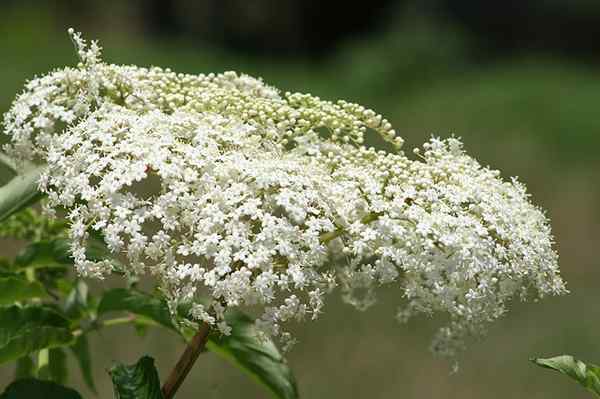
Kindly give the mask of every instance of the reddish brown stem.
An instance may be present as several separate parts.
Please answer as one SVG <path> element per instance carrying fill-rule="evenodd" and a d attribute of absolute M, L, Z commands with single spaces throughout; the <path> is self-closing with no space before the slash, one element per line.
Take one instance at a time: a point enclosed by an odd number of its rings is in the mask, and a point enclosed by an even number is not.
<path fill-rule="evenodd" d="M 186 347 L 180 358 L 168 377 L 162 388 L 162 392 L 165 399 L 172 399 L 192 368 L 199 355 L 204 348 L 207 341 L 210 329 L 206 323 L 203 323 L 200 327 L 198 331 Z"/>

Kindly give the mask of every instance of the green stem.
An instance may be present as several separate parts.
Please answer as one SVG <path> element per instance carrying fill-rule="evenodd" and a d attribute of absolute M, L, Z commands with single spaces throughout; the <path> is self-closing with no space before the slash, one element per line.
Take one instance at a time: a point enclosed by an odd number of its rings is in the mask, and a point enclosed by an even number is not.
<path fill-rule="evenodd" d="M 104 327 L 107 327 L 119 325 L 132 323 L 136 320 L 136 316 L 132 314 L 127 316 L 99 321 L 94 322 L 90 327 L 86 328 L 80 328 L 72 331 L 73 336 L 77 337 L 87 332 Z"/>
<path fill-rule="evenodd" d="M 124 317 L 105 320 L 101 322 L 101 326 L 106 327 L 130 323 L 135 321 L 137 316 L 133 315 L 129 315 Z"/>

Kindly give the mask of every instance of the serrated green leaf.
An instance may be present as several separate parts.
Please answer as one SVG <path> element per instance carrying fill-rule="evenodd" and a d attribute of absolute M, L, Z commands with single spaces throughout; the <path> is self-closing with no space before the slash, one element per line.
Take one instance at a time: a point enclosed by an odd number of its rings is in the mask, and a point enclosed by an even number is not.
<path fill-rule="evenodd" d="M 66 354 L 62 348 L 53 348 L 48 350 L 48 363 L 38 370 L 38 378 L 46 380 L 50 380 L 59 384 L 64 384 L 67 379 L 67 359 Z"/>
<path fill-rule="evenodd" d="M 298 399 L 298 391 L 296 381 L 291 370 L 273 342 L 264 337 L 260 337 L 253 321 L 249 316 L 237 311 L 231 311 L 226 314 L 226 320 L 232 330 L 230 335 L 211 335 L 207 344 L 207 349 L 223 357 L 251 376 L 256 381 L 265 386 L 276 399 Z"/>
<path fill-rule="evenodd" d="M 19 328 L 27 328 L 31 326 L 37 326 L 44 325 L 60 327 L 68 327 L 69 321 L 62 315 L 52 307 L 45 305 L 34 304 L 23 306 L 16 305 L 0 307 L 0 331 L 12 331 Z M 3 341 L 4 334 L 0 333 L 0 345 Z"/>
<path fill-rule="evenodd" d="M 82 399 L 81 395 L 74 390 L 55 383 L 53 382 L 34 379 L 22 379 L 14 382 L 8 386 L 4 392 L 0 395 L 0 399 L 68 399 Z"/>
<path fill-rule="evenodd" d="M 542 358 L 532 359 L 533 363 L 542 367 L 554 370 L 566 375 L 578 382 L 581 385 L 598 396 L 600 396 L 600 367 L 593 364 L 587 364 L 569 355 L 563 355 L 551 358 Z"/>
<path fill-rule="evenodd" d="M 14 306 L 0 307 L 0 347 L 4 346 L 13 336 L 19 335 L 22 331 L 44 326 L 63 328 L 69 328 L 69 321 L 54 309 L 48 306 L 42 305 L 29 305 L 25 306 L 13 305 Z"/>
<path fill-rule="evenodd" d="M 99 315 L 109 312 L 116 311 L 123 311 L 142 316 L 170 329 L 177 331 L 177 329 L 173 322 L 167 305 L 165 301 L 137 290 L 120 288 L 116 288 L 105 292 L 99 303 L 97 311 Z"/>
<path fill-rule="evenodd" d="M 0 277 L 0 305 L 6 305 L 25 300 L 35 298 L 41 298 L 47 296 L 47 293 L 42 285 L 36 281 L 28 281 L 27 279 L 17 276 L 12 276 L 8 277 Z"/>
<path fill-rule="evenodd" d="M 89 347 L 89 343 L 87 339 L 86 335 L 80 335 L 76 340 L 73 346 L 71 346 L 71 349 L 78 362 L 80 369 L 85 382 L 90 389 L 95 393 L 97 393 L 93 377 L 91 365 L 91 355 Z"/>
<path fill-rule="evenodd" d="M 33 377 L 35 374 L 35 365 L 33 361 L 30 356 L 25 356 L 18 359 L 15 370 L 15 379 L 20 379 Z"/>
<path fill-rule="evenodd" d="M 36 202 L 44 196 L 38 190 L 38 182 L 40 175 L 44 169 L 44 167 L 33 167 L 22 174 L 16 176 L 6 184 L 0 187 L 0 222 L 22 209 Z"/>
<path fill-rule="evenodd" d="M 144 355 L 136 364 L 129 366 L 121 364 L 115 365 L 109 372 L 113 381 L 114 389 L 115 399 L 137 399 L 141 398 L 148 399 L 163 399 L 158 373 L 154 364 L 154 359 Z"/>
<path fill-rule="evenodd" d="M 20 335 L 15 336 L 5 345 L 0 348 L 0 364 L 5 362 L 14 360 L 27 354 L 46 348 L 53 348 L 71 344 L 73 340 L 73 336 L 68 329 L 45 326 L 27 330 L 22 330 Z"/>
<path fill-rule="evenodd" d="M 0 307 L 0 364 L 5 362 L 14 360 L 44 348 L 51 348 L 71 344 L 73 337 L 69 329 L 69 321 L 51 308 L 40 305 L 20 306 L 15 305 L 8 307 Z"/>

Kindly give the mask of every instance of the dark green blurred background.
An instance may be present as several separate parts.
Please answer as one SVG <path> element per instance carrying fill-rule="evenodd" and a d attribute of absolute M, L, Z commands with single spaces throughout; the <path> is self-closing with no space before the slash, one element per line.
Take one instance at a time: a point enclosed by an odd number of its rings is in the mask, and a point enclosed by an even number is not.
<path fill-rule="evenodd" d="M 166 66 L 189 73 L 237 70 L 262 77 L 281 89 L 310 92 L 325 98 L 344 98 L 369 106 L 387 116 L 406 140 L 408 151 L 432 135 L 461 135 L 469 152 L 483 163 L 502 170 L 504 176 L 517 175 L 527 184 L 536 202 L 548 211 L 555 233 L 563 273 L 572 294 L 531 304 L 515 303 L 508 315 L 493 326 L 485 341 L 472 343 L 461 361 L 461 372 L 449 376 L 450 365 L 428 353 L 428 343 L 438 321 L 421 318 L 403 326 L 393 320 L 398 291 L 386 290 L 377 306 L 362 314 L 333 298 L 320 320 L 293 327 L 300 341 L 289 355 L 303 398 L 586 398 L 590 395 L 566 379 L 530 365 L 528 357 L 568 353 L 600 363 L 600 272 L 598 252 L 600 241 L 600 1 L 590 0 L 496 1 L 457 0 L 341 2 L 275 0 L 187 1 L 0 1 L 0 111 L 5 111 L 28 77 L 77 62 L 65 29 L 71 26 L 102 42 L 108 62 Z M 94 337 L 95 372 L 102 399 L 112 397 L 110 381 L 105 371 L 114 359 L 133 363 L 144 352 L 156 357 L 162 377 L 173 366 L 183 346 L 179 340 L 159 330 L 140 340 L 129 327 L 117 327 Z M 201 356 L 178 398 L 265 398 L 267 394 L 246 377 L 211 354 Z M 74 367 L 70 383 L 91 396 Z M 0 367 L 0 388 L 12 378 L 12 368 Z"/>

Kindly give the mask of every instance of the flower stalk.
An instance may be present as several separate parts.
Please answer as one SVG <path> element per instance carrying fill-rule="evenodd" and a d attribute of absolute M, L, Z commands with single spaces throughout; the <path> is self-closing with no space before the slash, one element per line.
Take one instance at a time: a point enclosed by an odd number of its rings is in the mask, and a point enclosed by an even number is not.
<path fill-rule="evenodd" d="M 197 332 L 188 344 L 178 361 L 170 373 L 162 388 L 162 392 L 165 399 L 172 399 L 177 391 L 180 387 L 190 371 L 201 352 L 204 350 L 210 330 L 209 324 L 202 323 Z"/>

